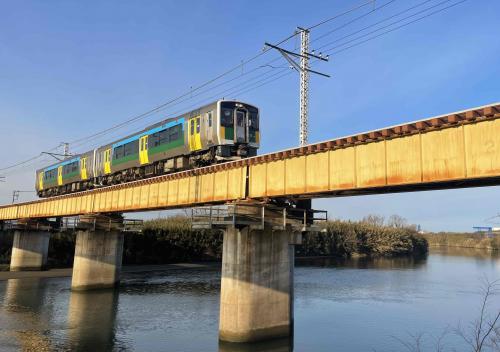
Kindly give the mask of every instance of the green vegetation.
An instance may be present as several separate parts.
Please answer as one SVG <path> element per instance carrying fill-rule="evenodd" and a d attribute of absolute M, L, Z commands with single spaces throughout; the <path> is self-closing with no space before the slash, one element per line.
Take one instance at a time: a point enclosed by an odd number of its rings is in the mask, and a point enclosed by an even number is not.
<path fill-rule="evenodd" d="M 414 254 L 422 254 L 427 252 L 427 241 L 419 235 L 412 226 L 407 226 L 402 218 L 391 217 L 387 225 L 380 224 L 380 218 L 371 216 L 360 222 L 330 221 L 322 225 L 322 231 L 318 233 L 310 233 L 303 237 L 303 245 L 297 247 L 297 256 L 329 256 L 346 257 L 354 255 L 381 256 L 394 256 Z M 205 260 L 215 259 L 219 261 L 222 256 L 222 232 L 214 230 L 192 230 L 190 220 L 185 217 L 173 217 L 175 218 L 159 219 L 144 222 L 143 234 L 126 235 L 124 261 L 128 263 L 162 263 L 172 261 Z"/>
<path fill-rule="evenodd" d="M 190 220 L 186 217 L 177 216 L 168 218 L 145 221 L 142 233 L 134 233 L 126 234 L 124 248 L 124 264 L 157 264 L 173 262 L 209 260 L 217 260 L 221 259 L 222 249 L 222 232 L 215 230 L 192 230 Z"/>
<path fill-rule="evenodd" d="M 302 246 L 296 246 L 298 256 L 306 257 L 323 256 L 340 257 L 361 256 L 396 256 L 427 253 L 427 241 L 419 235 L 413 227 L 407 226 L 401 218 L 397 221 L 390 220 L 386 225 L 379 217 L 370 216 L 360 222 L 330 221 L 322 225 L 322 232 L 305 234 Z M 168 218 L 145 221 L 142 233 L 125 233 L 123 264 L 157 264 L 179 262 L 214 260 L 221 260 L 223 236 L 222 232 L 218 230 L 192 230 L 189 217 L 176 216 Z M 76 234 L 73 232 L 52 233 L 49 248 L 49 267 L 68 267 L 72 265 L 73 261 Z M 0 265 L 9 264 L 13 237 L 12 233 L 2 233 L 0 237 Z"/>
<path fill-rule="evenodd" d="M 492 237 L 489 237 L 484 234 L 478 233 L 461 233 L 441 232 L 439 233 L 427 233 L 423 235 L 428 242 L 430 246 L 454 247 L 469 248 L 481 249 L 496 250 L 500 250 L 500 235 L 497 234 Z"/>

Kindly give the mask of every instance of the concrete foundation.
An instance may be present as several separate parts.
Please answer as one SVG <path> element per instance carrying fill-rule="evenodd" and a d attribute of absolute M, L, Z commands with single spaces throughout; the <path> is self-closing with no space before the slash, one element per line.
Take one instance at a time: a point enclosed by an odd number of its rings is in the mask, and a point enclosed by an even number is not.
<path fill-rule="evenodd" d="M 300 234 L 293 234 L 287 231 L 259 230 L 253 230 L 248 227 L 242 229 L 228 228 L 224 233 L 220 313 L 219 337 L 221 341 L 238 342 L 250 342 L 285 337 L 293 335 L 293 280 L 294 258 L 294 244 L 300 242 Z"/>
<path fill-rule="evenodd" d="M 48 251 L 50 236 L 50 232 L 18 230 L 14 234 L 13 245 L 11 257 L 10 268 L 11 271 L 19 271 L 42 270 L 46 268 L 47 263 Z"/>
<path fill-rule="evenodd" d="M 77 235 L 72 278 L 72 290 L 84 290 L 102 288 L 110 288 L 116 286 L 119 282 L 120 273 L 122 264 L 123 244 L 124 240 L 123 233 L 113 230 L 109 231 L 101 230 L 87 230 L 83 231 L 78 231 Z"/>

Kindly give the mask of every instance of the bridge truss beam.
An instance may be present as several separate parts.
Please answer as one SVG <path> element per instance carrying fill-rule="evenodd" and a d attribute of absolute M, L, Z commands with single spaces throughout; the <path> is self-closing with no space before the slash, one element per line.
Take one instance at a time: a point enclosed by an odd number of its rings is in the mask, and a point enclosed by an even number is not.
<path fill-rule="evenodd" d="M 493 185 L 500 185 L 500 103 L 481 107 L 345 137 L 241 160 L 78 193 L 0 207 L 0 221 L 30 218 L 46 218 L 98 213 L 117 213 L 163 209 L 172 209 L 232 202 L 245 199 L 264 200 L 271 198 L 308 198 L 370 194 Z"/>

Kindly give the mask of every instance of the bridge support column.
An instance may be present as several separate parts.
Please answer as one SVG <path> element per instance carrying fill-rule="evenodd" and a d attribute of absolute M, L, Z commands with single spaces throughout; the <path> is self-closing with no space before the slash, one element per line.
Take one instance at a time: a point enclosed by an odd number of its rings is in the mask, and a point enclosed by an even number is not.
<path fill-rule="evenodd" d="M 220 340 L 232 342 L 249 342 L 291 336 L 293 332 L 293 282 L 294 260 L 294 244 L 300 243 L 301 234 L 288 231 L 267 229 L 263 230 L 256 230 L 246 226 L 240 229 L 232 227 L 226 229 L 224 233 L 221 291 L 219 336 Z"/>
<path fill-rule="evenodd" d="M 16 230 L 14 233 L 13 245 L 10 266 L 10 271 L 21 271 L 42 270 L 46 268 L 47 262 L 50 233 L 47 231 L 25 230 Z"/>
<path fill-rule="evenodd" d="M 119 282 L 122 263 L 124 236 L 121 230 L 122 220 L 122 216 L 109 217 L 95 216 L 80 217 L 80 222 L 79 227 L 83 228 L 77 232 L 71 290 L 85 290 L 103 288 L 109 288 L 117 286 Z"/>

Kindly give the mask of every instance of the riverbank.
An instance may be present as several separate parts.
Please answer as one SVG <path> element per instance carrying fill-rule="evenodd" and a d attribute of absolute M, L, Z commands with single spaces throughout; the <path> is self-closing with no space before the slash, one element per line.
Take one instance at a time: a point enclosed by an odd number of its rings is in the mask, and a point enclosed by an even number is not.
<path fill-rule="evenodd" d="M 329 257 L 378 256 L 390 257 L 396 256 L 420 255 L 427 252 L 427 241 L 422 237 L 411 227 L 399 227 L 378 225 L 365 222 L 335 221 L 329 221 L 321 225 L 321 232 L 308 233 L 303 236 L 303 244 L 296 246 L 296 257 L 316 257 L 325 256 Z M 222 255 L 223 232 L 218 230 L 192 230 L 189 218 L 179 216 L 167 218 L 145 221 L 142 233 L 126 233 L 124 239 L 123 265 L 152 265 L 185 262 L 221 261 Z M 49 243 L 48 266 L 54 268 L 72 267 L 76 236 L 73 232 L 53 233 Z M 5 233 L 0 236 L 0 270 L 6 270 L 10 261 L 10 255 L 13 237 L 11 233 Z"/>
<path fill-rule="evenodd" d="M 175 270 L 198 269 L 207 269 L 220 266 L 219 263 L 211 262 L 213 263 L 181 263 L 157 265 L 131 265 L 122 267 L 122 273 L 158 273 Z M 32 271 L 12 272 L 8 271 L 0 272 L 0 281 L 12 279 L 39 278 L 50 278 L 71 277 L 73 268 L 55 268 L 44 271 Z"/>
<path fill-rule="evenodd" d="M 481 233 L 457 233 L 442 232 L 438 233 L 427 233 L 422 235 L 431 247 L 445 247 L 468 248 L 496 251 L 500 250 L 500 235 L 496 234 L 491 237 L 489 237 Z"/>

